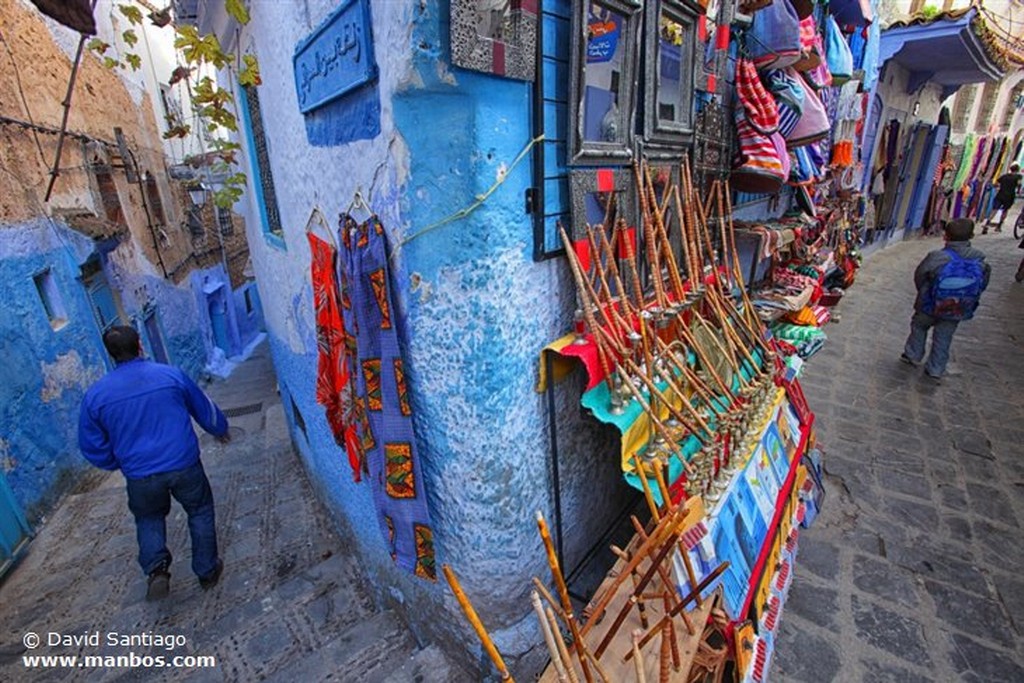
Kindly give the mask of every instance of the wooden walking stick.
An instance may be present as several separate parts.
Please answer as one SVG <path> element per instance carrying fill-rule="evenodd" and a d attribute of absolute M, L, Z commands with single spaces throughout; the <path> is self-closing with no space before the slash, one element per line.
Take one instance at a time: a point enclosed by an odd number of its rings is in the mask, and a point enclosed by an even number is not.
<path fill-rule="evenodd" d="M 641 598 L 638 602 L 638 612 L 642 627 L 646 629 L 649 625 L 648 622 L 646 604 Z M 628 564 L 630 558 L 630 554 L 615 545 L 611 545 L 610 548 L 614 555 Z M 635 589 L 639 580 L 639 575 L 635 568 L 630 574 Z"/>
<path fill-rule="evenodd" d="M 558 617 L 564 621 L 566 620 L 565 615 L 560 606 L 541 581 L 537 577 L 533 577 L 532 581 L 538 593 L 552 609 Z"/>
<path fill-rule="evenodd" d="M 553 631 L 556 646 L 559 657 L 564 661 L 566 674 L 571 683 L 578 683 L 579 680 L 574 667 L 572 658 L 566 646 L 553 610 L 549 606 L 545 611 L 545 618 L 548 624 L 549 630 Z"/>
<path fill-rule="evenodd" d="M 691 586 L 697 583 L 696 576 L 684 541 L 681 535 L 679 550 L 683 560 L 685 569 Z M 662 491 L 667 504 L 670 508 L 674 506 L 670 497 L 667 483 L 664 478 L 663 473 L 657 463 L 654 468 L 657 482 L 659 487 Z M 693 634 L 693 627 L 685 613 L 683 613 L 684 620 L 690 633 Z M 698 594 L 696 601 L 698 607 L 702 607 L 702 599 Z"/>
<path fill-rule="evenodd" d="M 653 235 L 653 219 L 648 208 L 647 197 L 643 186 L 644 170 L 647 164 L 643 161 L 639 167 L 634 161 L 634 173 L 638 194 L 641 198 L 641 203 L 644 208 L 643 213 L 644 218 L 643 223 L 644 237 L 648 263 L 651 273 L 651 278 L 655 293 L 655 298 L 657 305 L 664 309 L 667 305 L 661 278 L 660 264 L 656 250 Z"/>
<path fill-rule="evenodd" d="M 707 438 L 698 432 L 698 428 L 694 426 L 692 422 L 670 403 L 667 397 L 657 388 L 655 381 L 643 374 L 633 361 L 627 359 L 624 363 L 625 368 L 635 374 L 647 388 L 651 395 L 652 401 L 656 398 L 664 404 L 670 415 L 682 424 L 687 431 L 695 436 L 703 445 L 707 445 Z M 709 435 L 713 433 L 711 429 L 699 415 L 693 415 L 699 425 L 699 429 Z M 688 402 L 687 398 L 681 391 L 677 390 L 683 399 L 682 403 L 692 411 L 692 407 Z M 668 381 L 667 385 L 672 386 L 672 382 Z"/>
<path fill-rule="evenodd" d="M 620 609 L 594 654 L 599 660 L 608 647 L 631 610 L 643 594 L 643 590 L 647 587 L 671 551 L 674 549 L 680 535 L 677 527 L 658 549 L 656 554 L 650 557 L 651 565 L 642 576 L 639 582 L 625 603 Z"/>
<path fill-rule="evenodd" d="M 644 495 L 654 520 L 656 522 L 660 521 L 660 516 L 658 507 L 655 501 L 644 469 L 642 465 L 638 454 L 634 454 L 633 459 L 637 474 L 640 479 Z"/>
<path fill-rule="evenodd" d="M 640 406 L 643 412 L 647 414 L 651 424 L 660 437 L 665 440 L 667 446 L 680 461 L 686 471 L 692 474 L 692 469 L 682 453 L 680 448 L 651 407 L 639 391 L 633 384 L 628 373 L 620 365 L 615 368 L 623 380 L 623 384 Z"/>
<path fill-rule="evenodd" d="M 476 612 L 462 588 L 450 566 L 443 563 L 442 568 L 445 576 L 464 613 L 481 641 L 488 655 L 500 673 L 502 680 L 514 683 L 514 680 L 508 670 L 501 656 L 479 618 Z"/>
<path fill-rule="evenodd" d="M 598 248 L 591 225 L 586 225 L 586 231 L 588 242 L 594 255 L 595 269 L 599 283 L 606 294 L 606 300 L 604 304 L 598 304 L 610 308 L 610 318 L 615 322 L 620 334 L 627 335 L 632 331 L 631 325 L 621 317 L 617 308 L 617 298 L 621 300 L 624 296 L 620 288 L 618 297 L 613 296 L 601 259 L 602 253 Z"/>
<path fill-rule="evenodd" d="M 643 632 L 638 629 L 633 631 L 632 636 L 632 651 L 634 655 L 634 666 L 637 678 L 637 683 L 646 683 L 646 676 L 644 668 L 644 664 L 639 646 L 639 640 Z"/>
<path fill-rule="evenodd" d="M 698 585 L 685 596 L 653 627 L 640 639 L 639 644 L 641 648 L 655 636 L 659 633 L 666 623 L 683 611 L 686 605 L 693 601 L 695 597 L 705 590 L 718 576 L 728 568 L 730 562 L 726 561 L 721 564 L 714 570 Z M 633 656 L 632 651 L 626 655 L 625 659 L 628 660 Z"/>
<path fill-rule="evenodd" d="M 652 531 L 648 537 L 633 554 L 630 561 L 612 581 L 590 611 L 591 617 L 583 627 L 582 632 L 585 636 L 599 620 L 630 572 L 664 542 L 665 538 L 672 534 L 685 520 L 685 515 L 681 518 L 677 510 L 665 515 Z"/>
<path fill-rule="evenodd" d="M 659 683 L 670 683 L 671 671 L 671 664 L 670 660 L 671 654 L 671 649 L 668 630 L 670 624 L 666 624 L 662 629 L 662 634 L 659 658 Z"/>
<path fill-rule="evenodd" d="M 611 365 L 607 356 L 607 352 L 603 345 L 598 339 L 598 327 L 587 298 L 587 283 L 568 236 L 563 227 L 559 226 L 562 238 L 566 248 L 567 259 L 574 277 L 581 300 L 581 308 L 587 324 L 592 330 L 599 363 L 604 374 L 604 378 L 610 393 L 613 389 Z"/>
<path fill-rule="evenodd" d="M 538 592 L 535 590 L 531 592 L 531 602 L 540 622 L 541 630 L 555 669 L 559 683 L 565 683 L 570 680 L 565 667 L 560 650 L 555 640 L 550 623 L 547 618 L 542 604 Z"/>
<path fill-rule="evenodd" d="M 559 564 L 553 543 L 545 520 L 542 513 L 538 510 L 536 516 L 538 527 L 546 552 L 553 579 L 559 595 L 567 624 L 574 642 L 574 646 L 585 680 L 589 683 L 593 681 L 586 659 L 581 634 L 576 621 L 566 585 Z"/>
<path fill-rule="evenodd" d="M 742 276 L 735 239 L 735 228 L 733 220 L 731 198 L 731 190 L 727 180 L 725 186 L 725 201 L 728 212 L 729 236 L 734 261 L 733 265 L 736 275 L 739 279 L 741 294 L 746 312 L 752 326 L 757 330 L 760 343 L 766 352 L 770 355 L 774 352 L 764 337 L 764 325 L 757 315 L 750 299 Z"/>

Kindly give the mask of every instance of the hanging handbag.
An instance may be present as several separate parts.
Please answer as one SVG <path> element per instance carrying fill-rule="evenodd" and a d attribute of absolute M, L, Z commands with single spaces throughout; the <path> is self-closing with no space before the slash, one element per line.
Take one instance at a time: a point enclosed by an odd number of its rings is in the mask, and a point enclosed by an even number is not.
<path fill-rule="evenodd" d="M 830 0 L 829 5 L 829 11 L 839 24 L 845 25 L 864 26 L 871 24 L 874 20 L 870 0 Z"/>
<path fill-rule="evenodd" d="M 777 0 L 755 13 L 752 23 L 745 36 L 745 47 L 758 69 L 781 68 L 791 65 L 800 58 L 801 51 L 799 19 L 795 10 L 788 0 Z"/>
<path fill-rule="evenodd" d="M 764 86 L 753 62 L 749 59 L 741 58 L 737 61 L 735 79 L 737 97 L 743 107 L 748 123 L 758 132 L 764 135 L 768 135 L 776 131 L 779 126 L 779 114 L 776 102 Z"/>
<path fill-rule="evenodd" d="M 803 76 L 807 84 L 816 91 L 832 86 L 832 76 L 826 59 L 821 59 L 816 66 L 803 72 Z M 815 36 L 816 46 L 820 54 L 825 54 L 825 48 L 821 34 Z"/>
<path fill-rule="evenodd" d="M 803 108 L 804 90 L 785 70 L 774 70 L 765 73 L 764 77 L 768 88 L 775 100 L 779 115 L 779 131 L 784 138 L 788 139 L 800 118 Z"/>
<path fill-rule="evenodd" d="M 834 17 L 830 16 L 826 21 L 825 51 L 828 69 L 831 74 L 833 87 L 841 85 L 852 77 L 853 69 L 853 56 L 849 46 Z"/>
<path fill-rule="evenodd" d="M 813 16 L 808 16 L 800 20 L 801 48 L 802 53 L 800 59 L 793 64 L 794 69 L 798 71 L 806 71 L 815 68 L 820 64 L 822 57 L 818 47 L 821 43 L 817 40 L 818 36 L 817 25 Z"/>
<path fill-rule="evenodd" d="M 773 194 L 779 191 L 788 174 L 784 172 L 784 167 L 777 148 L 771 137 L 759 133 L 747 120 L 743 107 L 738 107 L 734 114 L 738 139 L 737 162 L 732 171 L 730 181 L 733 188 L 740 191 L 759 194 Z"/>
<path fill-rule="evenodd" d="M 827 137 L 831 128 L 826 110 L 819 97 L 803 80 L 794 70 L 788 68 L 787 72 L 804 91 L 803 108 L 800 117 L 786 141 L 790 148 L 806 145 Z"/>

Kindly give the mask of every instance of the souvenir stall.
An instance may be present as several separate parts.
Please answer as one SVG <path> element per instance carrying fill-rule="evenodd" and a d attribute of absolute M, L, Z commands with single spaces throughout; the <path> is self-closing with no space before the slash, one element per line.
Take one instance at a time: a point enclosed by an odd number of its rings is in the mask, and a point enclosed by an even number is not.
<path fill-rule="evenodd" d="M 863 203 L 855 188 L 859 169 L 855 147 L 865 103 L 854 75 L 850 37 L 868 22 L 864 5 L 832 4 L 852 14 L 838 20 L 819 5 L 776 1 L 710 8 L 693 21 L 685 3 L 656 3 L 636 17 L 630 3 L 583 3 L 569 34 L 587 36 L 568 61 L 575 80 L 569 94 L 567 168 L 571 210 L 553 221 L 571 272 L 577 304 L 573 331 L 542 349 L 539 387 L 554 411 L 553 387 L 574 373 L 583 377 L 582 406 L 592 419 L 615 430 L 619 466 L 625 483 L 641 494 L 646 510 L 629 518 L 634 531 L 628 542 L 609 548 L 616 563 L 590 598 L 574 602 L 561 542 L 557 454 L 552 463 L 556 493 L 554 530 L 538 512 L 538 528 L 551 573 L 550 582 L 537 577 L 531 602 L 552 661 L 541 680 L 766 680 L 797 553 L 799 534 L 815 517 L 822 503 L 821 452 L 815 447 L 814 418 L 799 385 L 800 364 L 821 341 L 784 337 L 812 315 L 817 330 L 855 273 Z M 735 198 L 783 196 L 793 215 L 739 223 L 734 218 Z M 500 654 L 450 566 L 444 573 L 499 672 L 511 678 Z M 681 76 L 664 57 L 688 54 L 691 39 L 702 58 Z M 641 43 L 660 58 L 656 66 L 631 63 L 627 55 Z M 693 103 L 686 88 L 667 91 L 664 85 L 686 81 L 703 91 Z M 641 67 L 650 67 L 654 84 L 633 92 Z M 642 96 L 645 102 L 641 118 L 630 99 Z M 644 137 L 630 146 L 630 132 L 642 130 Z"/>
<path fill-rule="evenodd" d="M 863 13 L 826 14 L 821 7 L 807 6 L 801 14 L 794 5 L 759 10 L 745 38 L 759 46 L 745 60 L 742 49 L 736 66 L 737 126 L 740 143 L 740 164 L 733 170 L 733 183 L 751 192 L 788 192 L 791 198 L 789 210 L 783 216 L 737 222 L 738 239 L 749 245 L 742 263 L 759 317 L 769 325 L 780 349 L 794 367 L 820 349 L 827 339 L 822 326 L 832 318 L 831 310 L 854 280 L 860 262 L 859 245 L 863 242 L 865 217 L 870 220 L 871 206 L 857 190 L 863 167 L 853 140 L 860 139 L 867 107 L 867 94 L 863 92 L 861 69 L 867 53 Z M 765 174 L 777 158 L 778 173 Z M 799 25 L 799 31 L 780 31 L 780 27 Z"/>

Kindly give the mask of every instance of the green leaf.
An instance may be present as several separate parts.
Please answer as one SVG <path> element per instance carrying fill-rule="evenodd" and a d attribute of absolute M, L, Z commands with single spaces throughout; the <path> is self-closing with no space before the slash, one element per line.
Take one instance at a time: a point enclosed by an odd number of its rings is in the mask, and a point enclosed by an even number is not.
<path fill-rule="evenodd" d="M 141 66 L 141 59 L 138 54 L 130 53 L 125 54 L 125 59 L 128 63 L 133 71 L 137 71 Z"/>
<path fill-rule="evenodd" d="M 122 33 L 122 38 L 127 45 L 132 46 L 136 45 L 138 41 L 138 37 L 134 30 L 129 29 Z"/>
<path fill-rule="evenodd" d="M 118 60 L 111 57 L 104 57 L 103 64 L 107 69 L 113 69 L 119 66 L 121 64 Z"/>
<path fill-rule="evenodd" d="M 86 44 L 86 48 L 101 55 L 105 53 L 110 47 L 110 45 L 101 39 L 94 37 Z"/>
<path fill-rule="evenodd" d="M 259 65 L 258 61 L 255 55 L 249 54 L 243 55 L 243 67 L 239 74 L 239 83 L 243 86 L 259 86 L 262 82 L 260 74 Z"/>
<path fill-rule="evenodd" d="M 119 5 L 118 8 L 121 14 L 125 16 L 131 24 L 140 25 L 143 20 L 142 11 L 133 5 Z"/>
<path fill-rule="evenodd" d="M 250 20 L 249 12 L 241 0 L 226 0 L 225 4 L 225 8 L 229 15 L 231 16 L 242 25 L 248 24 Z"/>

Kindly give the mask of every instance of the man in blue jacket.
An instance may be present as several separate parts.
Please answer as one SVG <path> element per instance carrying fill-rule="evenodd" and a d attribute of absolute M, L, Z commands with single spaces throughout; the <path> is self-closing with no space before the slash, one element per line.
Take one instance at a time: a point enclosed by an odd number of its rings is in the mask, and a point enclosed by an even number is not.
<path fill-rule="evenodd" d="M 192 569 L 204 590 L 215 586 L 224 566 L 218 555 L 212 490 L 200 460 L 199 444 L 190 418 L 223 443 L 230 439 L 226 417 L 214 402 L 180 369 L 143 359 L 138 333 L 133 327 L 114 326 L 103 335 L 103 343 L 118 367 L 88 389 L 81 405 L 79 428 L 79 446 L 85 458 L 96 467 L 110 471 L 120 469 L 126 480 L 129 508 L 135 518 L 139 548 L 138 561 L 148 578 L 147 601 L 165 598 L 169 589 L 171 555 L 166 546 L 166 520 L 172 495 L 187 512 L 192 551 Z"/>

